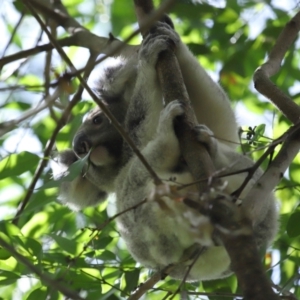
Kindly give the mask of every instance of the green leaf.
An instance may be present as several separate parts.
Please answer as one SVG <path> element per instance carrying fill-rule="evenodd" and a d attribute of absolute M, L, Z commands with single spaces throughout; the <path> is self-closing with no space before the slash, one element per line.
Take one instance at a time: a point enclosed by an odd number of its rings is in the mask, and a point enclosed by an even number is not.
<path fill-rule="evenodd" d="M 44 287 L 42 288 L 36 289 L 28 295 L 27 299 L 25 300 L 38 300 L 36 299 L 42 300 L 47 298 L 47 294 L 48 294 L 46 289 Z"/>
<path fill-rule="evenodd" d="M 223 13 L 218 16 L 217 21 L 219 21 L 221 23 L 227 23 L 231 24 L 232 22 L 236 21 L 239 16 L 233 9 L 229 8 L 228 8 L 224 10 Z"/>
<path fill-rule="evenodd" d="M 296 161 L 292 163 L 289 168 L 289 175 L 291 179 L 293 182 L 298 184 L 300 173 L 300 163 Z"/>
<path fill-rule="evenodd" d="M 11 255 L 9 251 L 3 248 L 0 248 L 0 260 L 5 260 L 9 258 L 10 256 L 11 258 Z"/>
<path fill-rule="evenodd" d="M 42 245 L 36 240 L 32 238 L 28 237 L 17 237 L 14 239 L 18 239 L 21 243 L 22 241 L 23 246 L 28 252 L 31 256 L 41 257 L 40 256 L 40 255 L 42 252 Z"/>
<path fill-rule="evenodd" d="M 126 285 L 124 290 L 123 291 L 122 295 L 125 296 L 126 294 L 124 293 L 130 293 L 137 288 L 139 279 L 140 270 L 139 269 L 135 269 L 131 271 L 126 271 L 125 274 L 125 279 Z"/>
<path fill-rule="evenodd" d="M 46 194 L 44 190 L 40 189 L 42 190 L 39 190 L 33 194 L 28 204 L 25 208 L 23 213 L 27 213 L 31 212 L 35 210 L 41 210 L 42 208 L 43 207 L 52 202 L 56 201 L 57 198 L 57 194 L 56 193 L 52 196 Z M 43 199 L 43 201 L 40 200 Z"/>
<path fill-rule="evenodd" d="M 262 124 L 258 125 L 255 129 L 255 136 L 258 140 L 258 138 L 263 136 L 265 132 L 265 128 L 266 126 L 265 124 Z"/>
<path fill-rule="evenodd" d="M 101 237 L 99 237 L 95 240 L 93 244 L 96 250 L 97 249 L 105 249 L 113 240 L 113 238 L 109 236 L 103 237 L 99 236 Z"/>
<path fill-rule="evenodd" d="M 20 277 L 18 274 L 8 271 L 2 270 L 0 268 L 0 285 L 4 285 L 4 286 L 15 283 Z"/>
<path fill-rule="evenodd" d="M 104 261 L 116 260 L 116 255 L 112 252 L 108 250 L 104 250 L 103 252 L 95 257 L 96 258 L 100 259 Z"/>
<path fill-rule="evenodd" d="M 42 82 L 40 78 L 39 77 L 32 74 L 27 74 L 27 75 L 22 77 L 19 82 L 20 84 L 27 85 L 42 85 Z"/>
<path fill-rule="evenodd" d="M 134 9 L 133 2 L 131 1 L 113 1 L 112 8 L 112 17 L 111 15 L 113 27 L 113 32 L 114 34 L 119 35 L 122 30 L 131 23 L 136 22 L 136 18 L 134 13 Z"/>
<path fill-rule="evenodd" d="M 46 183 L 37 189 L 38 190 L 42 190 L 51 188 L 58 187 L 64 182 L 70 182 L 72 181 L 81 174 L 84 167 L 88 160 L 88 158 L 92 149 L 91 149 L 87 155 L 83 158 L 78 160 L 71 165 L 65 173 L 66 175 L 57 180 L 52 180 Z"/>
<path fill-rule="evenodd" d="M 44 184 L 40 187 L 35 190 L 44 190 L 52 188 L 57 188 L 62 184 L 60 183 L 64 181 L 62 180 L 53 180 L 49 181 Z"/>
<path fill-rule="evenodd" d="M 11 236 L 22 235 L 21 231 L 20 230 L 17 226 L 12 223 L 7 222 L 5 221 L 1 221 L 0 224 L 0 232 L 6 234 L 7 236 Z"/>
<path fill-rule="evenodd" d="M 287 225 L 286 229 L 289 236 L 290 237 L 296 237 L 300 235 L 300 210 L 298 210 L 292 214 L 289 219 Z"/>
<path fill-rule="evenodd" d="M 77 250 L 78 245 L 75 241 L 71 240 L 68 239 L 54 234 L 48 234 L 49 236 L 53 238 L 58 245 L 60 247 L 65 251 L 73 255 L 75 255 Z"/>
<path fill-rule="evenodd" d="M 38 164 L 39 158 L 38 156 L 32 153 L 25 151 L 22 152 L 18 154 L 12 154 L 6 157 L 2 160 L 0 162 L 0 179 L 3 179 L 7 177 L 11 177 L 19 175 L 25 172 L 30 170 L 34 170 Z"/>
<path fill-rule="evenodd" d="M 27 9 L 26 11 L 23 1 L 19 0 L 17 0 L 12 2 L 16 9 L 17 10 L 21 13 L 25 13 L 25 11 L 28 15 L 29 13 Z"/>

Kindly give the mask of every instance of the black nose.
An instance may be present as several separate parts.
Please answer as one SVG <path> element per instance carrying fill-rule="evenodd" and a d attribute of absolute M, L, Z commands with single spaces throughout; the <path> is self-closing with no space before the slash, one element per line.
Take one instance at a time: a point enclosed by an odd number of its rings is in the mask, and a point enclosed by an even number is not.
<path fill-rule="evenodd" d="M 84 133 L 79 133 L 74 137 L 73 144 L 73 149 L 75 153 L 79 156 L 81 156 L 87 154 L 91 148 L 91 144 L 89 140 Z"/>

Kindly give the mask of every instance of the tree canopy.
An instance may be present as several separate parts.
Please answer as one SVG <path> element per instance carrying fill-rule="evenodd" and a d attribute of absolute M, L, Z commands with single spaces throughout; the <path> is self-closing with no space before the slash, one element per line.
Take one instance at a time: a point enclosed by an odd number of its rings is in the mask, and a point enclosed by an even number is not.
<path fill-rule="evenodd" d="M 113 197 L 95 208 L 87 208 L 79 212 L 74 212 L 57 201 L 58 185 L 51 178 L 50 162 L 53 149 L 63 150 L 72 146 L 72 138 L 87 111 L 94 105 L 89 96 L 83 89 L 78 79 L 73 76 L 79 69 L 86 78 L 94 66 L 93 62 L 100 53 L 112 56 L 114 52 L 129 55 L 141 41 L 140 35 L 136 33 L 137 25 L 133 1 L 116 0 L 112 1 L 73 0 L 57 1 L 52 5 L 50 0 L 7 1 L 1 3 L 0 27 L 2 34 L 0 69 L 0 206 L 0 299 L 118 299 L 127 298 L 151 276 L 152 272 L 136 263 L 128 252 L 114 225 L 115 206 Z M 253 83 L 253 74 L 258 67 L 263 64 L 287 22 L 295 15 L 299 6 L 298 1 L 267 1 L 177 1 L 169 13 L 180 36 L 212 77 L 221 84 L 231 100 L 241 127 L 241 140 L 240 151 L 248 154 L 255 160 L 259 159 L 271 142 L 285 133 L 292 124 L 270 101 L 255 90 Z M 300 157 L 298 154 L 285 173 L 275 192 L 280 210 L 280 229 L 273 245 L 264 257 L 266 272 L 273 282 L 275 290 L 290 299 L 300 297 L 299 283 L 300 277 L 300 216 L 299 203 Z M 149 289 L 145 299 L 233 299 L 241 295 L 235 275 L 225 279 L 198 283 L 183 283 L 180 293 L 175 293 L 180 283 L 168 277 Z M 299 67 L 299 38 L 288 49 L 279 72 L 270 79 L 298 105 L 300 104 Z M 102 59 L 88 82 L 92 88 L 99 73 L 108 60 Z M 126 48 L 111 36 L 130 44 Z M 62 48 L 74 67 L 69 64 L 61 52 Z M 269 158 L 261 164 L 265 169 L 268 165 Z M 280 149 L 279 144 L 274 150 L 274 157 Z M 46 27 L 52 38 L 45 32 Z"/>

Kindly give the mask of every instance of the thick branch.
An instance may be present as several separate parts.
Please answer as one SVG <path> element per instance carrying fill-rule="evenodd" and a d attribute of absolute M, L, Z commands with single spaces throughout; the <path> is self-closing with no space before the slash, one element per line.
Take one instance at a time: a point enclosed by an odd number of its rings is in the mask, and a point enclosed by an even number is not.
<path fill-rule="evenodd" d="M 270 281 L 266 276 L 264 267 L 261 261 L 260 256 L 252 232 L 248 235 L 240 235 L 228 234 L 222 235 L 222 240 L 231 260 L 231 267 L 239 280 L 240 285 L 246 300 L 279 300 L 280 298 L 274 292 L 271 287 Z M 250 229 L 252 227 L 250 223 L 249 225 Z M 238 249 L 238 256 L 236 249 Z"/>
<path fill-rule="evenodd" d="M 210 157 L 204 145 L 200 144 L 194 132 L 194 128 L 197 124 L 196 118 L 191 106 L 181 73 L 181 71 L 176 56 L 172 50 L 168 50 L 161 53 L 158 60 L 157 67 L 159 79 L 166 104 L 174 100 L 180 100 L 185 104 L 185 116 L 175 124 L 175 128 L 179 141 L 182 154 L 187 164 L 189 169 L 195 180 L 199 180 L 204 178 L 208 178 L 214 173 L 214 166 Z M 203 192 L 207 187 L 207 181 L 202 181 L 198 183 L 199 192 Z"/>
<path fill-rule="evenodd" d="M 300 12 L 298 12 L 286 25 L 277 40 L 271 52 L 267 61 L 260 67 L 256 71 L 254 75 L 254 83 L 255 87 L 260 93 L 264 95 L 272 101 L 289 120 L 295 124 L 299 121 L 300 115 L 300 109 L 298 105 L 294 103 L 292 99 L 288 96 L 283 93 L 277 86 L 270 81 L 269 77 L 270 77 L 277 73 L 281 66 L 281 63 L 288 49 L 294 41 L 297 36 L 300 29 Z"/>
<path fill-rule="evenodd" d="M 227 251 L 231 258 L 232 268 L 236 274 L 247 299 L 264 300 L 262 299 L 275 300 L 280 298 L 271 289 L 269 281 L 265 276 L 263 266 L 258 258 L 259 254 L 255 246 L 255 242 L 250 234 L 246 235 L 223 234 L 221 229 L 222 240 Z M 290 165 L 295 157 L 298 153 L 300 148 L 300 123 L 288 129 L 290 130 L 285 134 L 286 139 L 276 158 L 272 161 L 267 170 L 251 190 L 243 201 L 243 211 L 247 213 L 248 217 L 243 220 L 252 219 L 259 223 L 265 217 L 264 212 L 268 210 L 267 204 L 262 206 L 263 200 L 267 198 L 282 178 L 284 173 Z M 247 223 L 241 226 L 239 223 L 239 228 L 247 227 Z M 262 216 L 261 219 L 256 218 L 253 216 Z M 238 255 L 238 253 L 243 253 L 243 255 Z"/>
<path fill-rule="evenodd" d="M 263 211 L 266 211 L 266 206 L 258 205 L 257 202 L 262 202 L 261 198 L 264 199 L 272 192 L 283 176 L 284 173 L 290 165 L 297 154 L 300 148 L 300 124 L 297 124 L 289 129 L 289 131 L 284 135 L 287 135 L 286 141 L 284 143 L 278 154 L 275 158 L 270 164 L 267 170 L 248 194 L 243 201 L 244 210 L 251 213 L 250 218 L 254 220 L 253 216 L 263 216 Z M 257 222 L 262 221 L 256 218 Z"/>

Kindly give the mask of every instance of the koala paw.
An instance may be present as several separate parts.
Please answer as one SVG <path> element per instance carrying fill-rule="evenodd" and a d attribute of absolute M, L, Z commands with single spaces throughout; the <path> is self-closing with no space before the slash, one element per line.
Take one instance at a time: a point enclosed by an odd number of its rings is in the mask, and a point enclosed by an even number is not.
<path fill-rule="evenodd" d="M 153 36 L 157 36 L 159 35 L 168 37 L 169 40 L 173 42 L 174 46 L 178 46 L 180 42 L 180 38 L 177 32 L 168 24 L 164 22 L 157 22 L 154 28 L 150 30 L 150 32 Z"/>
<path fill-rule="evenodd" d="M 139 54 L 139 58 L 154 66 L 157 61 L 159 53 L 165 50 L 169 49 L 176 48 L 179 43 L 180 43 L 180 39 L 177 33 L 166 23 L 158 22 L 156 26 L 150 31 L 148 35 L 143 42 Z"/>
<path fill-rule="evenodd" d="M 173 121 L 176 117 L 184 114 L 184 109 L 183 104 L 180 100 L 175 100 L 171 102 L 161 111 L 158 129 L 158 132 L 164 131 L 168 130 L 173 129 Z"/>
<path fill-rule="evenodd" d="M 207 126 L 203 124 L 198 124 L 200 125 L 195 126 L 194 130 L 196 131 L 198 141 L 204 144 L 207 148 L 211 156 L 213 157 L 216 155 L 218 148 L 218 143 L 214 136 L 214 134 Z"/>

